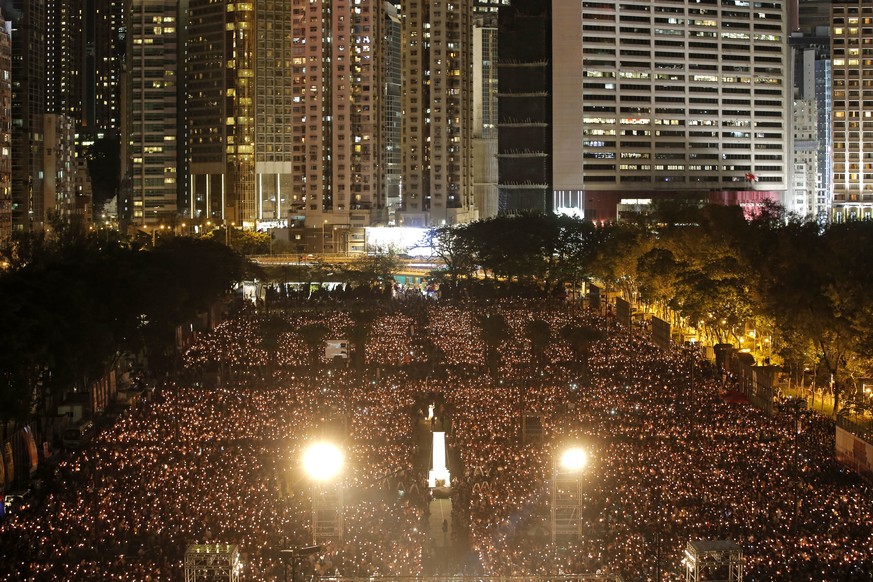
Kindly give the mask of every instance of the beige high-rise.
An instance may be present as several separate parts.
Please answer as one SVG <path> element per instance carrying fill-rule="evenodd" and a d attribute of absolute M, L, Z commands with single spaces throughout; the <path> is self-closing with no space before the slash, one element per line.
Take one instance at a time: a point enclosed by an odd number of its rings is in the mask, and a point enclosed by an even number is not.
<path fill-rule="evenodd" d="M 402 210 L 398 222 L 407 226 L 425 226 L 465 222 L 476 218 L 473 190 L 472 167 L 473 108 L 472 65 L 473 53 L 471 0 L 411 0 L 403 3 L 402 18 L 403 122 L 402 131 L 403 173 Z"/>
<path fill-rule="evenodd" d="M 833 159 L 833 189 L 832 218 L 836 221 L 873 217 L 873 4 L 866 0 L 834 0 L 831 9 L 831 44 L 833 99 L 832 103 Z"/>

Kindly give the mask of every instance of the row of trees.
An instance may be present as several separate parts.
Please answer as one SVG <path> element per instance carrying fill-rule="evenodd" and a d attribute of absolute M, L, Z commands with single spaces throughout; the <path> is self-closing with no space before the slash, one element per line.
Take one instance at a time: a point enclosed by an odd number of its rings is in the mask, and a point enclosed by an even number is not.
<path fill-rule="evenodd" d="M 54 237 L 32 236 L 19 239 L 1 251 L 5 268 L 0 275 L 0 357 L 0 422 L 5 428 L 9 421 L 24 421 L 34 409 L 41 416 L 69 390 L 86 391 L 124 353 L 145 354 L 152 369 L 171 364 L 168 349 L 173 347 L 175 327 L 206 310 L 244 276 L 244 260 L 221 243 L 193 238 L 168 238 L 153 249 L 69 230 L 56 233 Z"/>
<path fill-rule="evenodd" d="M 584 281 L 595 281 L 606 286 L 606 293 L 618 293 L 696 328 L 715 343 L 746 343 L 782 359 L 787 369 L 799 375 L 806 369 L 818 372 L 819 381 L 831 385 L 838 405 L 842 394 L 873 369 L 873 230 L 873 222 L 852 222 L 825 227 L 787 215 L 779 206 L 764 206 L 750 216 L 740 207 L 663 204 L 650 214 L 619 223 L 596 224 L 568 216 L 532 215 L 507 216 L 433 230 L 430 235 L 435 253 L 445 261 L 444 284 L 451 292 L 496 280 L 505 285 L 539 286 L 545 291 Z"/>

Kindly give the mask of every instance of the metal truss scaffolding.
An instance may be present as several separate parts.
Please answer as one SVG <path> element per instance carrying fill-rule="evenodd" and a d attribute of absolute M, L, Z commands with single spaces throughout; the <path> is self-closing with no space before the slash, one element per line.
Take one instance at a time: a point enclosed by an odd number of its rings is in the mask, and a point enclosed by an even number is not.
<path fill-rule="evenodd" d="M 184 570 L 185 582 L 216 582 L 220 581 L 229 582 L 239 582 L 242 565 L 237 545 L 221 544 L 192 544 L 187 547 L 184 558 Z"/>
<path fill-rule="evenodd" d="M 317 579 L 322 582 L 595 582 L 624 582 L 619 574 L 573 574 L 571 575 L 536 575 L 512 576 L 384 576 L 360 578 L 350 577 L 338 577 L 322 576 Z"/>
<path fill-rule="evenodd" d="M 687 545 L 683 562 L 686 567 L 686 582 L 742 582 L 743 552 L 741 546 L 734 542 L 726 540 L 691 540 Z"/>
<path fill-rule="evenodd" d="M 556 463 L 554 467 L 551 491 L 551 534 L 552 542 L 580 539 L 582 526 L 581 513 L 582 480 L 578 470 L 566 470 Z"/>
<path fill-rule="evenodd" d="M 343 538 L 343 487 L 339 482 L 330 484 L 315 484 L 312 489 L 312 522 L 313 544 L 319 544 L 329 541 L 342 542 Z"/>

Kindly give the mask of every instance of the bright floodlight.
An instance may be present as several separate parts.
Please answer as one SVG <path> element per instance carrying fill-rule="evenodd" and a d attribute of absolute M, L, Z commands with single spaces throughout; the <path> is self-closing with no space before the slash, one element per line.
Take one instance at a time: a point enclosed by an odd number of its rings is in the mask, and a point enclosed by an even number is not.
<path fill-rule="evenodd" d="M 562 468 L 573 471 L 577 471 L 582 469 L 586 466 L 588 459 L 587 454 L 583 449 L 576 447 L 566 450 L 562 455 L 560 461 Z"/>
<path fill-rule="evenodd" d="M 311 445 L 306 451 L 303 458 L 304 468 L 309 476 L 318 481 L 326 481 L 331 479 L 339 473 L 343 466 L 344 459 L 342 454 L 337 447 L 329 443 L 321 442 Z"/>

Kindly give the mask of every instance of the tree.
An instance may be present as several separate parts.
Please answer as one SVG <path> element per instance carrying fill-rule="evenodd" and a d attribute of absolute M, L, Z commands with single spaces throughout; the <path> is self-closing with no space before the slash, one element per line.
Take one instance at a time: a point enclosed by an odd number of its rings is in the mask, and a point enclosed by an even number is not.
<path fill-rule="evenodd" d="M 310 362 L 313 367 L 318 365 L 320 358 L 320 353 L 323 347 L 324 341 L 330 331 L 324 324 L 318 323 L 302 325 L 297 331 L 306 346 L 309 350 Z"/>
<path fill-rule="evenodd" d="M 537 363 L 542 365 L 545 361 L 545 352 L 550 342 L 551 337 L 549 324 L 545 321 L 540 319 L 535 319 L 526 322 L 524 328 L 526 337 L 530 343 L 530 347 L 533 359 Z"/>
<path fill-rule="evenodd" d="M 598 342 L 603 340 L 605 336 L 601 331 L 593 327 L 568 324 L 561 328 L 561 337 L 567 342 L 579 361 L 581 362 L 586 370 L 588 369 L 588 360 L 590 356 L 591 348 Z"/>
<path fill-rule="evenodd" d="M 446 281 L 449 286 L 456 289 L 462 280 L 472 278 L 477 270 L 474 248 L 468 232 L 465 225 L 451 225 L 429 230 L 425 238 L 424 244 L 432 249 L 435 256 L 441 259 L 445 266 Z"/>
<path fill-rule="evenodd" d="M 366 360 L 366 345 L 369 337 L 372 331 L 375 320 L 375 313 L 370 310 L 355 310 L 350 315 L 352 323 L 348 330 L 348 335 L 350 343 L 355 346 L 354 353 L 354 362 L 358 367 L 362 367 Z"/>
<path fill-rule="evenodd" d="M 271 369 L 274 369 L 276 364 L 278 351 L 281 345 L 281 340 L 283 336 L 291 331 L 291 326 L 287 319 L 280 315 L 271 315 L 261 320 L 259 325 L 261 338 L 260 346 L 267 354 Z"/>
<path fill-rule="evenodd" d="M 500 360 L 500 354 L 499 350 L 500 344 L 508 338 L 510 330 L 505 318 L 500 314 L 480 314 L 476 316 L 476 322 L 480 331 L 480 336 L 486 348 L 486 363 L 492 375 L 496 376 L 499 372 Z"/>

